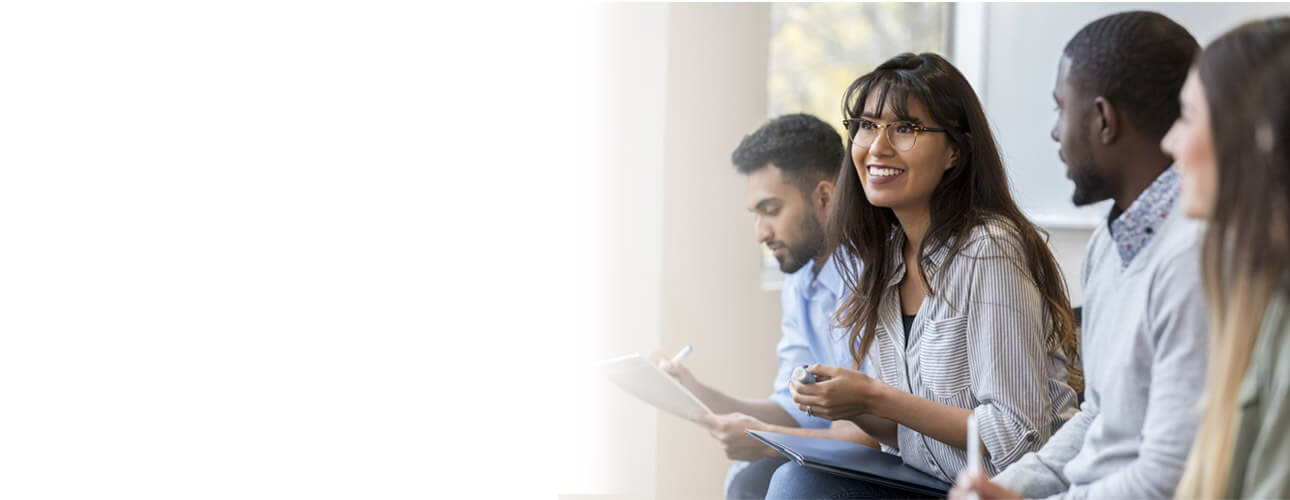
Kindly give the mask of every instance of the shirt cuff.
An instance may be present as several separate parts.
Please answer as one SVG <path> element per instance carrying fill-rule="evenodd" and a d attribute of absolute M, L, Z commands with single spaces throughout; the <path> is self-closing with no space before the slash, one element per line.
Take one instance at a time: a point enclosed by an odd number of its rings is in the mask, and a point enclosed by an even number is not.
<path fill-rule="evenodd" d="M 1015 462 L 1028 452 L 1037 450 L 1040 446 L 1037 444 L 1040 437 L 1038 431 L 1006 415 L 993 404 L 983 404 L 974 410 L 982 442 L 990 455 L 990 461 L 996 471 L 1002 471 Z"/>

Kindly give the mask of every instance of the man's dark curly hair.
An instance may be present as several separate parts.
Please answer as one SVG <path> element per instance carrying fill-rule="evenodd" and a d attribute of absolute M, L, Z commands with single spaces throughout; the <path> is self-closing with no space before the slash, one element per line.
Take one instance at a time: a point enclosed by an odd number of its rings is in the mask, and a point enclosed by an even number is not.
<path fill-rule="evenodd" d="M 837 131 L 819 118 L 806 114 L 789 114 L 772 119 L 753 133 L 744 137 L 730 157 L 738 172 L 746 175 L 772 164 L 780 169 L 788 180 L 797 184 L 804 193 L 809 193 L 820 180 L 832 180 L 837 176 L 844 154 L 842 140 Z"/>
<path fill-rule="evenodd" d="M 1200 50 L 1195 38 L 1181 26 L 1162 14 L 1145 11 L 1129 11 L 1100 18 L 1082 28 L 1066 45 L 1063 53 L 1071 59 L 1068 78 L 1078 87 L 1097 96 L 1104 97 L 1125 114 L 1136 129 L 1151 137 L 1162 138 L 1180 114 L 1179 93 L 1190 67 Z"/>

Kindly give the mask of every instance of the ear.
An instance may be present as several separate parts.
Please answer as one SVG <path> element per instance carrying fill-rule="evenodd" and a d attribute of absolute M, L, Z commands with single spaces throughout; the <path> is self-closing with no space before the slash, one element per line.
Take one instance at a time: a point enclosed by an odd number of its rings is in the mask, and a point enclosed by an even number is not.
<path fill-rule="evenodd" d="M 947 151 L 947 156 L 944 170 L 947 171 L 959 165 L 962 153 L 959 147 L 955 144 L 951 143 Z"/>
<path fill-rule="evenodd" d="M 1108 100 L 1101 96 L 1094 98 L 1094 113 L 1092 126 L 1100 143 L 1106 145 L 1113 143 L 1118 137 L 1120 130 L 1120 122 L 1118 109 Z"/>
<path fill-rule="evenodd" d="M 827 214 L 831 206 L 833 196 L 834 186 L 833 182 L 828 180 L 821 180 L 816 185 L 811 197 L 812 208 L 816 210 L 818 214 Z"/>

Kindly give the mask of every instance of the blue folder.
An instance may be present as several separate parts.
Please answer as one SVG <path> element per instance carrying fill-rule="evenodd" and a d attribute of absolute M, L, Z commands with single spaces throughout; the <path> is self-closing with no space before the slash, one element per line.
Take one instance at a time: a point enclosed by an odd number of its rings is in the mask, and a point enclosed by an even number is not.
<path fill-rule="evenodd" d="M 837 475 L 866 481 L 922 495 L 944 497 L 952 485 L 904 464 L 900 458 L 866 446 L 846 441 L 788 435 L 761 431 L 747 430 L 746 432 L 798 464 Z"/>

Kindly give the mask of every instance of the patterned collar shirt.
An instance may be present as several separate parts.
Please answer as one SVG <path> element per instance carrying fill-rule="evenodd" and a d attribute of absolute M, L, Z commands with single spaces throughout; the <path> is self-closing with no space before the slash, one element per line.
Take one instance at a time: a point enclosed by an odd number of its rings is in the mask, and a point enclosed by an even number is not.
<path fill-rule="evenodd" d="M 1123 212 L 1113 206 L 1108 217 L 1108 228 L 1114 241 L 1121 260 L 1121 267 L 1126 268 L 1132 260 L 1146 245 L 1168 216 L 1179 194 L 1180 176 L 1174 168 L 1170 167 L 1163 173 Z"/>

